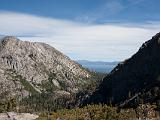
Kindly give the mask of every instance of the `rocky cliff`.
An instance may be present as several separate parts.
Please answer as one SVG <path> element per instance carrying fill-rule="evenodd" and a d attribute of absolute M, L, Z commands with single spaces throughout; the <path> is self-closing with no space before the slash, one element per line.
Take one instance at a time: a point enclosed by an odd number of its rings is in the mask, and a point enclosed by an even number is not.
<path fill-rule="evenodd" d="M 68 94 L 74 92 L 78 91 L 79 88 L 85 84 L 86 84 L 86 80 L 90 78 L 90 73 L 84 69 L 78 64 L 73 61 L 69 58 L 54 48 L 46 44 L 42 43 L 34 42 L 22 41 L 15 37 L 11 36 L 7 36 L 7 37 L 2 38 L 0 44 L 0 88 L 1 86 L 0 97 L 2 98 L 6 97 L 15 96 L 17 95 L 23 97 L 27 96 L 30 94 L 34 94 L 48 91 L 52 92 L 59 91 L 67 92 Z"/>
<path fill-rule="evenodd" d="M 139 51 L 130 58 L 118 64 L 111 73 L 106 76 L 103 80 L 103 81 L 98 88 L 99 89 L 95 92 L 94 92 L 90 99 L 90 102 L 100 103 L 106 103 L 110 104 L 111 103 L 117 105 L 124 105 L 134 101 L 134 105 L 139 103 L 140 102 L 158 102 L 160 99 L 160 33 L 159 33 L 152 37 L 152 39 L 146 42 L 140 47 Z"/>

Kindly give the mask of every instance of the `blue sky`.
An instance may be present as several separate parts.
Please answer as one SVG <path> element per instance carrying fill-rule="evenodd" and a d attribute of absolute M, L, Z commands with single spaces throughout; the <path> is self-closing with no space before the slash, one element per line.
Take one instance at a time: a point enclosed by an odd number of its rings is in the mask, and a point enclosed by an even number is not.
<path fill-rule="evenodd" d="M 59 50 L 66 54 L 73 59 L 84 59 L 96 61 L 96 60 L 105 61 L 112 61 L 123 60 L 129 57 L 136 52 L 143 42 L 151 38 L 157 32 L 159 32 L 160 22 L 160 0 L 1 0 L 0 9 L 0 35 L 11 35 L 18 36 L 20 39 L 25 40 L 45 42 L 55 47 Z"/>
<path fill-rule="evenodd" d="M 159 10 L 160 12 L 160 6 L 159 8 L 160 1 L 158 0 L 1 0 L 0 9 L 2 10 L 18 12 L 31 14 L 39 16 L 51 17 L 55 18 L 64 19 L 75 20 L 79 20 L 82 22 L 86 22 L 87 20 L 89 21 L 95 19 L 94 22 L 100 23 L 111 22 L 142 22 L 158 20 L 160 19 Z"/>

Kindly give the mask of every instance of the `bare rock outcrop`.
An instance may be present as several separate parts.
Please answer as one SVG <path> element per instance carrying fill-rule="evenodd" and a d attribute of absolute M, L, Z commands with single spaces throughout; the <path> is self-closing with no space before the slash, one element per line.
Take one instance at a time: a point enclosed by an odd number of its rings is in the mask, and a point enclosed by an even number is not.
<path fill-rule="evenodd" d="M 5 113 L 0 113 L 0 120 L 35 120 L 37 117 L 38 119 L 38 115 L 27 113 L 20 113 L 12 112 L 9 112 Z"/>
<path fill-rule="evenodd" d="M 91 76 L 89 72 L 84 69 L 78 64 L 71 60 L 71 59 L 55 49 L 49 45 L 44 43 L 34 42 L 22 41 L 15 37 L 11 36 L 7 36 L 7 37 L 2 38 L 0 44 L 0 85 L 1 89 L 0 94 L 1 97 L 5 95 L 2 94 L 6 94 L 5 97 L 7 96 L 11 96 L 18 95 L 22 97 L 27 96 L 30 94 L 37 93 L 35 92 L 39 93 L 49 90 L 47 89 L 51 89 L 54 91 L 58 90 L 62 90 L 68 92 L 76 92 L 75 90 L 79 89 L 80 85 L 85 83 L 87 79 Z"/>

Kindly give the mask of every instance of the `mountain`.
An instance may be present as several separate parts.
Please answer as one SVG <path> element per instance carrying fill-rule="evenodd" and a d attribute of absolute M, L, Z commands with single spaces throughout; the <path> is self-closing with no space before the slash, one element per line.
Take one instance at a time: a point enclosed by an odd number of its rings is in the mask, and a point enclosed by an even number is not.
<path fill-rule="evenodd" d="M 97 72 L 104 73 L 108 73 L 112 71 L 114 67 L 117 67 L 115 66 L 119 63 L 117 62 L 109 62 L 95 61 L 81 60 L 76 61 L 84 67 L 92 71 Z"/>
<path fill-rule="evenodd" d="M 72 93 L 75 93 L 85 85 L 86 85 L 91 76 L 90 72 L 86 70 L 80 65 L 73 61 L 68 57 L 63 54 L 54 48 L 48 45 L 43 43 L 35 42 L 22 41 L 15 37 L 11 36 L 7 36 L 2 38 L 1 37 L 0 46 L 0 85 L 1 89 L 0 94 L 0 98 L 3 99 L 18 96 L 22 98 L 26 96 L 31 95 L 38 93 L 42 93 L 49 92 L 57 94 L 55 95 L 66 94 L 68 95 Z"/>
<path fill-rule="evenodd" d="M 122 106 L 129 105 L 133 104 L 132 105 L 134 106 L 140 103 L 157 103 L 159 107 L 160 105 L 160 33 L 157 33 L 156 35 L 152 37 L 152 39 L 144 43 L 140 48 L 136 54 L 135 54 L 130 58 L 120 63 L 105 77 L 100 85 L 90 98 L 89 102 L 100 103 L 104 103 Z"/>

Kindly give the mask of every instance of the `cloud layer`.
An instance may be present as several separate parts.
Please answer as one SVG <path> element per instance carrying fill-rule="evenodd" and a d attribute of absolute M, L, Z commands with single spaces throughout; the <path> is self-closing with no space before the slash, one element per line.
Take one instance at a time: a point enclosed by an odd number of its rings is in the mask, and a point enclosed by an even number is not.
<path fill-rule="evenodd" d="M 155 34 L 159 31 L 160 23 L 158 22 L 149 22 L 141 25 L 128 23 L 129 24 L 85 24 L 72 21 L 41 17 L 32 15 L 2 11 L 0 11 L 0 35 L 10 35 L 17 36 L 23 40 L 38 41 L 47 43 L 51 45 L 64 53 L 68 55 L 73 59 L 101 60 L 106 61 L 124 60 L 129 57 L 136 52 L 143 42 L 151 38 Z"/>

